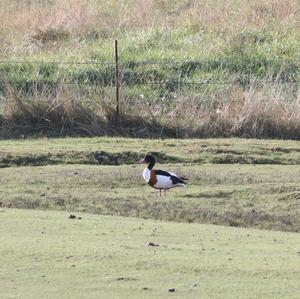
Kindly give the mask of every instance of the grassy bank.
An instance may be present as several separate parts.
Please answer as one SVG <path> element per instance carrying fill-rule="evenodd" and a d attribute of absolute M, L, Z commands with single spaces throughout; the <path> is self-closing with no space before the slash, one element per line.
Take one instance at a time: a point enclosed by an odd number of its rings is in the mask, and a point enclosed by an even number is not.
<path fill-rule="evenodd" d="M 196 222 L 289 231 L 300 231 L 299 212 L 299 147 L 296 141 L 269 141 L 234 139 L 204 140 L 143 140 L 118 138 L 82 138 L 80 139 L 45 139 L 14 141 L 2 141 L 0 158 L 2 167 L 0 182 L 1 203 L 2 207 L 86 211 L 90 213 L 141 217 L 182 222 Z M 153 189 L 146 185 L 141 177 L 144 166 L 136 164 L 144 154 L 152 150 L 158 158 L 158 167 L 179 173 L 189 178 L 189 183 L 186 189 L 171 190 L 166 198 L 159 198 Z"/>
<path fill-rule="evenodd" d="M 216 224 L 239 227 L 252 227 L 275 230 L 292 231 L 300 231 L 299 212 L 299 188 L 298 184 L 299 166 L 265 165 L 258 166 L 240 165 L 215 165 L 189 166 L 168 164 L 163 167 L 189 177 L 189 186 L 185 189 L 178 189 L 168 192 L 167 198 L 160 198 L 157 192 L 145 184 L 142 178 L 143 166 L 129 166 L 56 166 L 7 168 L 1 170 L 2 175 L 0 181 L 1 206 L 15 208 L 86 211 L 90 213 L 139 217 L 181 222 L 192 222 Z"/>
<path fill-rule="evenodd" d="M 23 134 L 64 135 L 116 135 L 146 137 L 160 136 L 177 137 L 196 137 L 237 136 L 261 138 L 266 137 L 299 139 L 299 82 L 300 78 L 299 57 L 300 38 L 299 25 L 299 1 L 291 0 L 282 3 L 271 1 L 205 1 L 201 3 L 194 1 L 128 1 L 114 2 L 102 0 L 92 2 L 59 0 L 41 5 L 37 0 L 22 4 L 18 1 L 2 1 L 2 28 L 0 36 L 3 46 L 0 51 L 0 88 L 1 100 L 0 135 L 6 137 L 12 134 L 16 137 Z M 115 124 L 114 78 L 113 59 L 114 52 L 113 41 L 116 37 L 119 41 L 120 47 L 121 115 L 120 119 L 121 129 L 117 130 Z"/>
<path fill-rule="evenodd" d="M 299 236 L 295 234 L 219 227 L 206 225 L 168 223 L 129 218 L 98 216 L 81 213 L 74 219 L 68 219 L 69 214 L 64 212 L 46 212 L 0 209 L 0 238 L 2 245 L 1 254 L 3 258 L 1 269 L 1 297 L 39 298 L 44 295 L 53 298 L 69 297 L 76 298 L 86 297 L 91 298 L 107 297 L 112 298 L 200 298 L 279 298 L 297 298 L 299 291 L 298 283 L 299 277 Z M 154 247 L 146 246 L 150 242 L 160 246 Z M 175 292 L 167 291 L 175 287 Z"/>

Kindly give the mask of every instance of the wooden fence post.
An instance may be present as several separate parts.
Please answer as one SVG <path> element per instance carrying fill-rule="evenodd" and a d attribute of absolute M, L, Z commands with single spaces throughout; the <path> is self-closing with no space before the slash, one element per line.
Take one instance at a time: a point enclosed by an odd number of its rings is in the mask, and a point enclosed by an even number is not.
<path fill-rule="evenodd" d="M 119 41 L 115 40 L 115 79 L 116 97 L 116 126 L 118 130 L 119 128 L 119 114 L 120 110 L 119 103 L 119 95 L 120 97 L 119 91 L 120 87 L 119 70 L 118 53 L 118 42 Z"/>

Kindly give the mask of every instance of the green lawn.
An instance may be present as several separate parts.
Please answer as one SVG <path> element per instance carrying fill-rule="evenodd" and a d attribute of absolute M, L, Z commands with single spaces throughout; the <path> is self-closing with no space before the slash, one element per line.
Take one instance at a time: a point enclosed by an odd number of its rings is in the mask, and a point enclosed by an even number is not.
<path fill-rule="evenodd" d="M 299 142 L 293 141 L 231 139 L 148 140 L 117 138 L 82 138 L 50 139 L 0 140 L 0 260 L 0 298 L 203 298 L 299 298 L 300 237 L 295 233 L 300 231 Z M 170 190 L 165 198 L 158 197 L 157 192 L 143 182 L 142 173 L 144 166 L 136 163 L 148 151 L 154 152 L 158 158 L 157 167 L 177 172 L 190 178 L 187 188 Z M 100 152 L 101 160 L 95 159 L 95 152 Z M 150 241 L 160 246 L 146 246 Z M 70 214 L 76 214 L 76 219 L 69 219 Z M 169 292 L 173 287 L 176 292 Z"/>
<path fill-rule="evenodd" d="M 0 298 L 273 298 L 299 298 L 300 262 L 300 239 L 298 234 L 195 224 L 170 223 L 133 218 L 114 217 L 76 213 L 77 218 L 69 219 L 69 212 L 0 209 L 0 239 L 1 245 L 0 254 L 1 258 L 0 279 L 1 283 Z M 156 247 L 146 246 L 150 242 L 160 245 Z M 176 288 L 174 294 L 167 291 L 172 288 Z"/>
<path fill-rule="evenodd" d="M 14 141 L 1 141 L 2 166 L 10 166 L 1 169 L 0 184 L 0 206 L 15 208 L 71 210 L 100 214 L 130 216 L 181 222 L 195 222 L 300 232 L 300 208 L 299 203 L 300 193 L 299 180 L 300 172 L 298 143 L 293 141 L 268 141 L 233 139 L 189 140 L 182 141 L 172 140 L 142 140 L 115 138 L 70 139 L 45 139 Z M 148 150 L 155 150 L 159 159 L 157 167 L 181 174 L 189 178 L 189 183 L 186 189 L 177 189 L 169 191 L 166 198 L 159 198 L 156 191 L 148 186 L 142 177 L 143 166 L 136 163 Z M 98 165 L 93 154 L 98 150 L 105 151 L 103 163 L 120 165 Z M 275 163 L 273 164 L 254 164 L 256 163 Z M 15 164 L 26 165 L 21 167 Z"/>

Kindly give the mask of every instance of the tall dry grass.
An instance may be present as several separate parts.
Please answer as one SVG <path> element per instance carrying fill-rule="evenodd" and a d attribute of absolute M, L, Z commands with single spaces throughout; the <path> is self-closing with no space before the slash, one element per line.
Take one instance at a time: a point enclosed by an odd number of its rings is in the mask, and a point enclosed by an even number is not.
<path fill-rule="evenodd" d="M 73 135 L 71 133 L 87 135 L 94 135 L 88 131 L 88 127 L 97 128 L 97 132 L 93 133 L 102 135 L 106 133 L 104 126 L 103 114 L 101 111 L 105 109 L 104 102 L 102 108 L 96 103 L 91 104 L 86 102 L 78 92 L 60 87 L 57 91 L 55 95 L 48 89 L 36 90 L 27 94 L 11 86 L 7 86 L 6 97 L 2 108 L 3 112 L 3 120 L 2 127 L 5 131 L 9 130 L 14 138 L 14 130 L 18 136 L 18 133 L 31 135 L 34 134 L 48 134 L 51 132 L 56 135 Z"/>
<path fill-rule="evenodd" d="M 0 4 L 0 40 L 2 45 L 0 55 L 5 56 L 12 52 L 18 53 L 24 51 L 34 50 L 36 45 L 30 41 L 37 39 L 42 42 L 44 38 L 38 38 L 38 34 L 52 33 L 56 31 L 68 34 L 75 38 L 112 37 L 117 30 L 138 30 L 142 28 L 173 27 L 185 26 L 197 31 L 216 31 L 222 33 L 226 32 L 230 36 L 235 36 L 243 28 L 260 28 L 266 26 L 280 29 L 288 27 L 295 29 L 300 27 L 300 2 L 296 0 L 270 0 L 264 1 L 260 0 L 248 1 L 244 0 L 232 1 L 204 1 L 186 0 L 182 1 L 160 0 L 123 1 L 111 0 L 97 0 L 93 1 L 83 0 L 67 0 L 45 1 L 33 0 L 29 1 L 9 0 L 2 0 Z M 42 46 L 38 43 L 37 47 Z"/>
<path fill-rule="evenodd" d="M 116 127 L 116 111 L 113 103 L 104 98 L 91 103 L 85 102 L 80 93 L 68 93 L 68 91 L 60 90 L 55 97 L 46 92 L 39 92 L 35 95 L 28 96 L 16 92 L 12 89 L 7 95 L 3 110 L 2 127 L 18 134 L 29 134 L 36 133 L 60 135 L 103 135 L 120 134 L 124 136 L 149 137 L 227 137 L 231 136 L 264 138 L 300 139 L 300 93 L 295 101 L 286 101 L 285 93 L 278 85 L 270 86 L 257 86 L 253 83 L 248 90 L 235 86 L 226 94 L 226 98 L 222 95 L 209 105 L 203 105 L 191 98 L 178 99 L 176 105 L 164 103 L 151 104 L 144 99 L 136 99 L 136 101 L 123 101 L 121 105 L 121 111 L 119 123 L 120 127 Z"/>
<path fill-rule="evenodd" d="M 300 93 L 298 93 L 298 97 L 296 101 L 288 102 L 285 94 L 277 84 L 271 87 L 269 86 L 259 87 L 251 86 L 249 90 L 233 90 L 231 95 L 224 101 L 220 102 L 216 106 L 205 109 L 192 109 L 192 111 L 187 111 L 187 115 L 191 115 L 191 119 L 196 120 L 197 124 L 190 125 L 190 128 L 195 128 L 194 133 L 198 136 L 204 137 L 221 136 L 234 136 L 260 138 L 267 138 L 300 139 Z M 187 117 L 182 119 L 189 119 Z"/>

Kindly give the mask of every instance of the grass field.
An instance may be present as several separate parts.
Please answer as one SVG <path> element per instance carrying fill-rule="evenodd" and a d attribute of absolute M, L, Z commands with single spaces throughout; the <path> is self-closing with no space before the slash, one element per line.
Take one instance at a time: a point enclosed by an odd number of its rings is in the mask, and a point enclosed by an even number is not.
<path fill-rule="evenodd" d="M 171 298 L 298 298 L 300 290 L 298 284 L 299 278 L 300 230 L 299 181 L 300 169 L 299 142 L 293 141 L 242 139 L 222 139 L 152 140 L 102 137 L 104 138 L 77 138 L 5 140 L 0 141 L 0 261 L 0 298 L 9 298 Z M 136 163 L 150 150 L 157 156 L 158 168 L 172 170 L 189 177 L 188 188 L 171 190 L 162 198 L 142 180 L 142 171 L 145 166 Z"/>
<path fill-rule="evenodd" d="M 300 262 L 300 239 L 298 234 L 194 224 L 170 223 L 148 220 L 76 213 L 77 218 L 70 220 L 68 212 L 41 211 L 6 209 L 1 208 L 0 213 L 0 239 L 1 245 L 0 256 L 1 260 L 0 277 L 1 283 L 0 298 L 159 298 L 299 298 Z M 147 246 L 150 242 L 160 246 L 155 247 Z M 168 291 L 175 287 L 175 292 Z"/>
<path fill-rule="evenodd" d="M 12 207 L 38 209 L 75 210 L 99 214 L 131 216 L 183 222 L 196 222 L 300 232 L 299 182 L 300 166 L 298 141 L 273 141 L 234 139 L 188 140 L 145 140 L 118 138 L 71 138 L 69 139 L 45 139 L 10 141 L 2 141 L 0 157 L 1 165 L 0 190 L 2 207 Z M 159 198 L 154 190 L 145 184 L 142 178 L 143 165 L 136 164 L 145 153 L 152 150 L 156 153 L 159 168 L 172 170 L 190 178 L 187 189 L 171 190 L 166 198 Z"/>
<path fill-rule="evenodd" d="M 50 0 L 0 0 L 0 298 L 242 298 L 299 298 L 300 264 L 300 146 L 300 69 L 300 0 L 235 0 L 139 0 Z M 149 151 L 157 158 L 157 168 L 172 171 L 189 178 L 187 187 L 168 191 L 166 197 L 159 197 L 158 192 L 146 184 L 142 177 L 144 166 L 137 163 Z M 116 76 L 114 40 L 119 44 L 119 76 Z M 116 100 L 116 85 L 119 89 L 120 98 Z"/>

